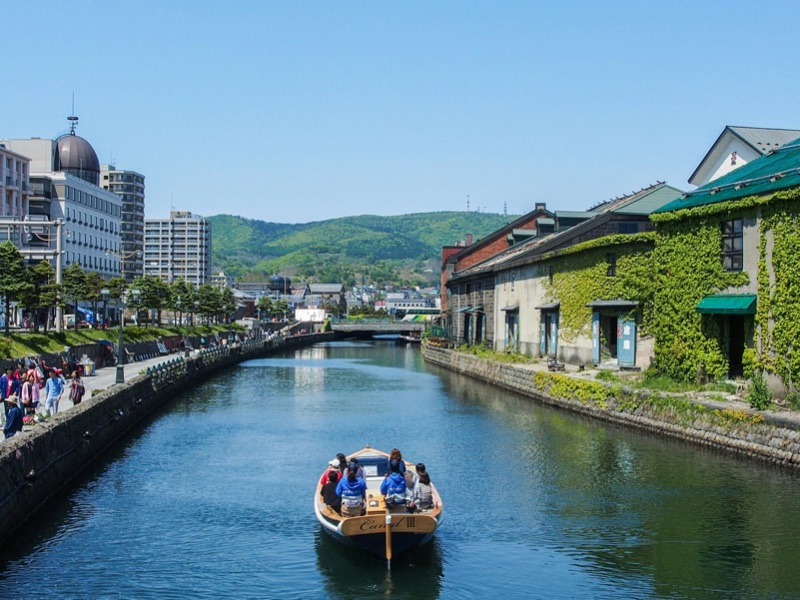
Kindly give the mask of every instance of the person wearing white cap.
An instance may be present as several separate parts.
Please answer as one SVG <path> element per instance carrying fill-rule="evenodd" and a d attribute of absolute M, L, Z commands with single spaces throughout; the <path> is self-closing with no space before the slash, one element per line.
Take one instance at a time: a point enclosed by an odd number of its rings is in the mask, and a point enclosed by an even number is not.
<path fill-rule="evenodd" d="M 3 430 L 6 439 L 11 437 L 23 430 L 23 418 L 22 411 L 18 403 L 18 398 L 15 394 L 7 397 L 4 401 L 7 405 L 8 411 L 5 424 Z"/>
<path fill-rule="evenodd" d="M 332 471 L 336 472 L 336 479 L 337 483 L 342 477 L 342 472 L 340 469 L 340 462 L 338 458 L 334 458 L 333 460 L 329 461 L 329 469 L 322 474 L 320 481 L 320 485 L 324 485 L 329 481 L 329 477 L 328 473 Z"/>

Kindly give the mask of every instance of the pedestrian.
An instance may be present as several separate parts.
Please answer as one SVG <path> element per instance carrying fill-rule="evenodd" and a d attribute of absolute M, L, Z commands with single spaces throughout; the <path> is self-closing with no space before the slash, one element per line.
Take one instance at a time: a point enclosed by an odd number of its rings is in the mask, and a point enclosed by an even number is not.
<path fill-rule="evenodd" d="M 79 372 L 77 370 L 72 373 L 72 382 L 70 388 L 69 397 L 75 406 L 80 403 L 85 392 L 85 387 L 83 383 Z"/>
<path fill-rule="evenodd" d="M 4 399 L 4 404 L 8 405 L 8 411 L 5 424 L 3 428 L 4 435 L 6 439 L 13 436 L 17 433 L 22 431 L 23 427 L 23 418 L 22 411 L 17 402 L 17 395 L 12 395 Z"/>
<path fill-rule="evenodd" d="M 14 376 L 14 368 L 10 366 L 7 367 L 5 373 L 0 378 L 0 399 L 4 400 L 13 395 L 17 395 L 20 387 L 19 379 Z M 10 409 L 9 405 L 4 403 L 4 407 L 6 418 Z"/>
<path fill-rule="evenodd" d="M 25 410 L 25 414 L 34 414 L 39 404 L 40 390 L 39 385 L 36 383 L 34 374 L 28 374 L 25 379 L 21 387 L 21 398 L 22 404 Z"/>
<path fill-rule="evenodd" d="M 64 390 L 64 382 L 62 378 L 56 374 L 55 370 L 51 368 L 48 371 L 48 378 L 45 385 L 46 403 L 46 410 L 49 417 L 57 414 L 60 400 Z"/>

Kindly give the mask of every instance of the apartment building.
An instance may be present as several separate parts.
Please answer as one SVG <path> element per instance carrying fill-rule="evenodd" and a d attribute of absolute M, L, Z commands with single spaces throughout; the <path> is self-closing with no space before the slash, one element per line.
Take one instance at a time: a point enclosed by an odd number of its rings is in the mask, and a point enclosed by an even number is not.
<path fill-rule="evenodd" d="M 144 225 L 145 203 L 145 176 L 135 171 L 117 169 L 114 165 L 102 164 L 100 168 L 100 183 L 102 188 L 116 194 L 121 199 L 121 235 L 119 257 L 120 271 L 126 281 L 131 282 L 144 274 Z"/>
<path fill-rule="evenodd" d="M 144 275 L 154 275 L 170 283 L 182 278 L 196 287 L 211 281 L 211 223 L 205 218 L 187 211 L 171 211 L 169 219 L 144 219 Z"/>

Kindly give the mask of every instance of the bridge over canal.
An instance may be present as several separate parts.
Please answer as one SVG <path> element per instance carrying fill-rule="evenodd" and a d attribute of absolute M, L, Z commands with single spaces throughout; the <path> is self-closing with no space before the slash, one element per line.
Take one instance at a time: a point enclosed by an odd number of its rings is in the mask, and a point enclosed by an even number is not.
<path fill-rule="evenodd" d="M 360 320 L 332 320 L 331 324 L 333 332 L 337 334 L 337 337 L 350 337 L 367 338 L 379 335 L 402 335 L 419 334 L 424 331 L 426 327 L 426 323 L 422 322 L 413 322 L 388 319 L 362 319 Z"/>

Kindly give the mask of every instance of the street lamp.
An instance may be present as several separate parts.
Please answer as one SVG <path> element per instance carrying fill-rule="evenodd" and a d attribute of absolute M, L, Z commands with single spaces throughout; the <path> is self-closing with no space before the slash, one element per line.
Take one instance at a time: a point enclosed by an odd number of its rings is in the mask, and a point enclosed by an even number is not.
<path fill-rule="evenodd" d="M 138 302 L 140 295 L 140 291 L 135 288 L 128 290 L 122 290 L 120 297 L 120 312 L 118 334 L 118 361 L 116 371 L 116 383 L 121 384 L 125 382 L 124 367 L 126 360 L 126 353 L 123 344 L 123 335 L 124 313 L 129 296 L 134 303 Z"/>
<path fill-rule="evenodd" d="M 184 338 L 184 357 L 188 359 L 190 357 L 190 353 L 188 345 L 189 331 L 189 326 L 187 322 L 186 329 L 186 334 Z M 182 302 L 181 297 L 177 297 L 176 301 L 176 305 L 182 318 L 181 308 Z M 178 326 L 180 329 L 180 321 Z"/>

